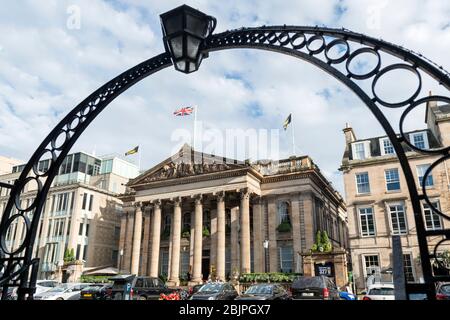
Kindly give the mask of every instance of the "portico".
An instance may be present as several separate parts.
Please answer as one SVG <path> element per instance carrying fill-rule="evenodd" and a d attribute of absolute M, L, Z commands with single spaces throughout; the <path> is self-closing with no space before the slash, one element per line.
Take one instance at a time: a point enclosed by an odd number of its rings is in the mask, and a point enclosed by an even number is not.
<path fill-rule="evenodd" d="M 128 185 L 130 191 L 122 196 L 126 213 L 122 225 L 127 228 L 121 241 L 125 257 L 130 259 L 129 270 L 125 261 L 124 268 L 134 274 L 167 277 L 168 285 L 179 285 L 181 279 L 188 280 L 191 285 L 201 283 L 208 278 L 224 280 L 237 273 L 273 271 L 299 272 L 298 256 L 293 255 L 294 249 L 304 249 L 314 241 L 313 226 L 306 226 L 305 222 L 313 219 L 300 218 L 305 207 L 313 209 L 315 193 L 319 197 L 319 191 L 311 187 L 312 177 L 307 177 L 305 172 L 319 177 L 307 157 L 294 163 L 298 168 L 298 174 L 292 171 L 290 182 L 285 173 L 270 174 L 276 180 L 266 182 L 267 166 L 244 163 L 195 152 L 188 146 L 184 146 L 178 154 L 162 162 L 133 180 Z M 342 212 L 342 200 L 333 191 L 326 194 L 333 200 L 334 211 L 329 212 L 336 217 L 336 243 L 344 245 L 346 224 L 344 220 L 339 221 L 337 212 Z M 267 238 L 270 242 L 269 266 L 265 266 L 266 260 L 263 243 Z M 290 231 L 278 231 L 278 226 L 284 222 L 283 218 L 293 226 Z M 199 164 L 188 162 L 194 158 L 201 159 Z M 285 198 L 289 208 L 280 205 Z M 326 181 L 314 181 L 318 186 Z M 297 204 L 301 200 L 302 208 Z"/>

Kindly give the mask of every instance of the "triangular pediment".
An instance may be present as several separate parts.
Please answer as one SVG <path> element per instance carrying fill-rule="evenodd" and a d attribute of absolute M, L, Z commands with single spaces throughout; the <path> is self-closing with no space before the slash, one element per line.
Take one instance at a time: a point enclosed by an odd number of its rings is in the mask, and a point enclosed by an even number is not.
<path fill-rule="evenodd" d="M 244 162 L 195 151 L 189 145 L 185 144 L 178 152 L 145 172 L 129 182 L 128 186 L 132 187 L 144 183 L 185 177 L 212 173 L 236 169 L 240 169 L 250 166 Z"/>

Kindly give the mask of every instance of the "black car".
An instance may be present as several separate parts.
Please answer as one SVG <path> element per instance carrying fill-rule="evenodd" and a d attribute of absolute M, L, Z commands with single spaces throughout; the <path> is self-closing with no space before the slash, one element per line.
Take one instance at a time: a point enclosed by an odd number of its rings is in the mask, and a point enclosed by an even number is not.
<path fill-rule="evenodd" d="M 264 283 L 262 284 L 256 284 L 251 286 L 240 296 L 235 299 L 237 300 L 291 300 L 291 295 L 285 288 L 278 284 L 272 284 Z"/>
<path fill-rule="evenodd" d="M 190 287 L 188 291 L 189 297 L 196 293 L 204 284 L 197 284 L 199 285 L 195 285 L 191 287 Z"/>
<path fill-rule="evenodd" d="M 450 300 L 450 284 L 449 282 L 445 282 L 443 283 L 439 283 L 436 288 L 436 299 L 439 300 Z"/>
<path fill-rule="evenodd" d="M 178 290 L 169 289 L 159 278 L 153 277 L 149 277 L 130 275 L 120 275 L 108 279 L 114 282 L 111 289 L 111 299 L 116 300 L 123 300 L 127 298 L 124 296 L 127 286 L 131 287 L 130 288 L 129 297 L 130 300 L 144 300 L 159 299 L 161 294 L 169 294 L 177 291 Z"/>
<path fill-rule="evenodd" d="M 238 295 L 237 291 L 235 290 L 234 286 L 228 283 L 207 283 L 200 288 L 197 292 L 190 297 L 190 300 L 234 300 Z"/>
<path fill-rule="evenodd" d="M 80 296 L 80 300 L 107 300 L 111 299 L 112 288 L 112 284 L 93 284 L 81 290 Z"/>
<path fill-rule="evenodd" d="M 317 276 L 313 277 L 301 276 L 296 279 L 292 284 L 291 288 L 292 298 L 298 300 L 296 299 L 309 300 L 340 300 L 339 291 L 333 281 L 333 280 L 328 277 L 324 276 Z"/>

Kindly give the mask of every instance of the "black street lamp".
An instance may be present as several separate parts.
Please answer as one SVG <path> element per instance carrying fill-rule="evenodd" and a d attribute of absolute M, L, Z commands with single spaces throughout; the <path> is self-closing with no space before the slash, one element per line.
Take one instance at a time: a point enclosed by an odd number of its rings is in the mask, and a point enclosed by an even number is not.
<path fill-rule="evenodd" d="M 183 5 L 160 15 L 164 40 L 165 49 L 170 53 L 175 69 L 184 73 L 190 73 L 198 70 L 202 60 L 205 56 L 201 51 L 201 46 L 205 38 L 212 34 L 216 26 L 216 19 L 186 5 Z"/>

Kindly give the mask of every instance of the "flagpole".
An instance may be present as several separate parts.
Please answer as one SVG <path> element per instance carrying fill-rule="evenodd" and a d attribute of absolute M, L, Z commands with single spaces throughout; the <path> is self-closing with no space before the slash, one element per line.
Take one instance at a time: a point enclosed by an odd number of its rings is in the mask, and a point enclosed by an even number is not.
<path fill-rule="evenodd" d="M 141 169 L 141 159 L 142 147 L 143 146 L 139 145 L 138 154 L 138 173 L 140 173 Z"/>
<path fill-rule="evenodd" d="M 291 116 L 292 132 L 292 140 L 293 156 L 297 155 L 296 154 L 295 149 L 295 128 L 293 119 L 292 121 L 292 116 Z"/>
<path fill-rule="evenodd" d="M 194 107 L 194 121 L 193 136 L 193 140 L 192 149 L 196 150 L 195 149 L 196 137 L 196 130 L 197 114 L 197 110 L 198 106 L 196 104 Z"/>

